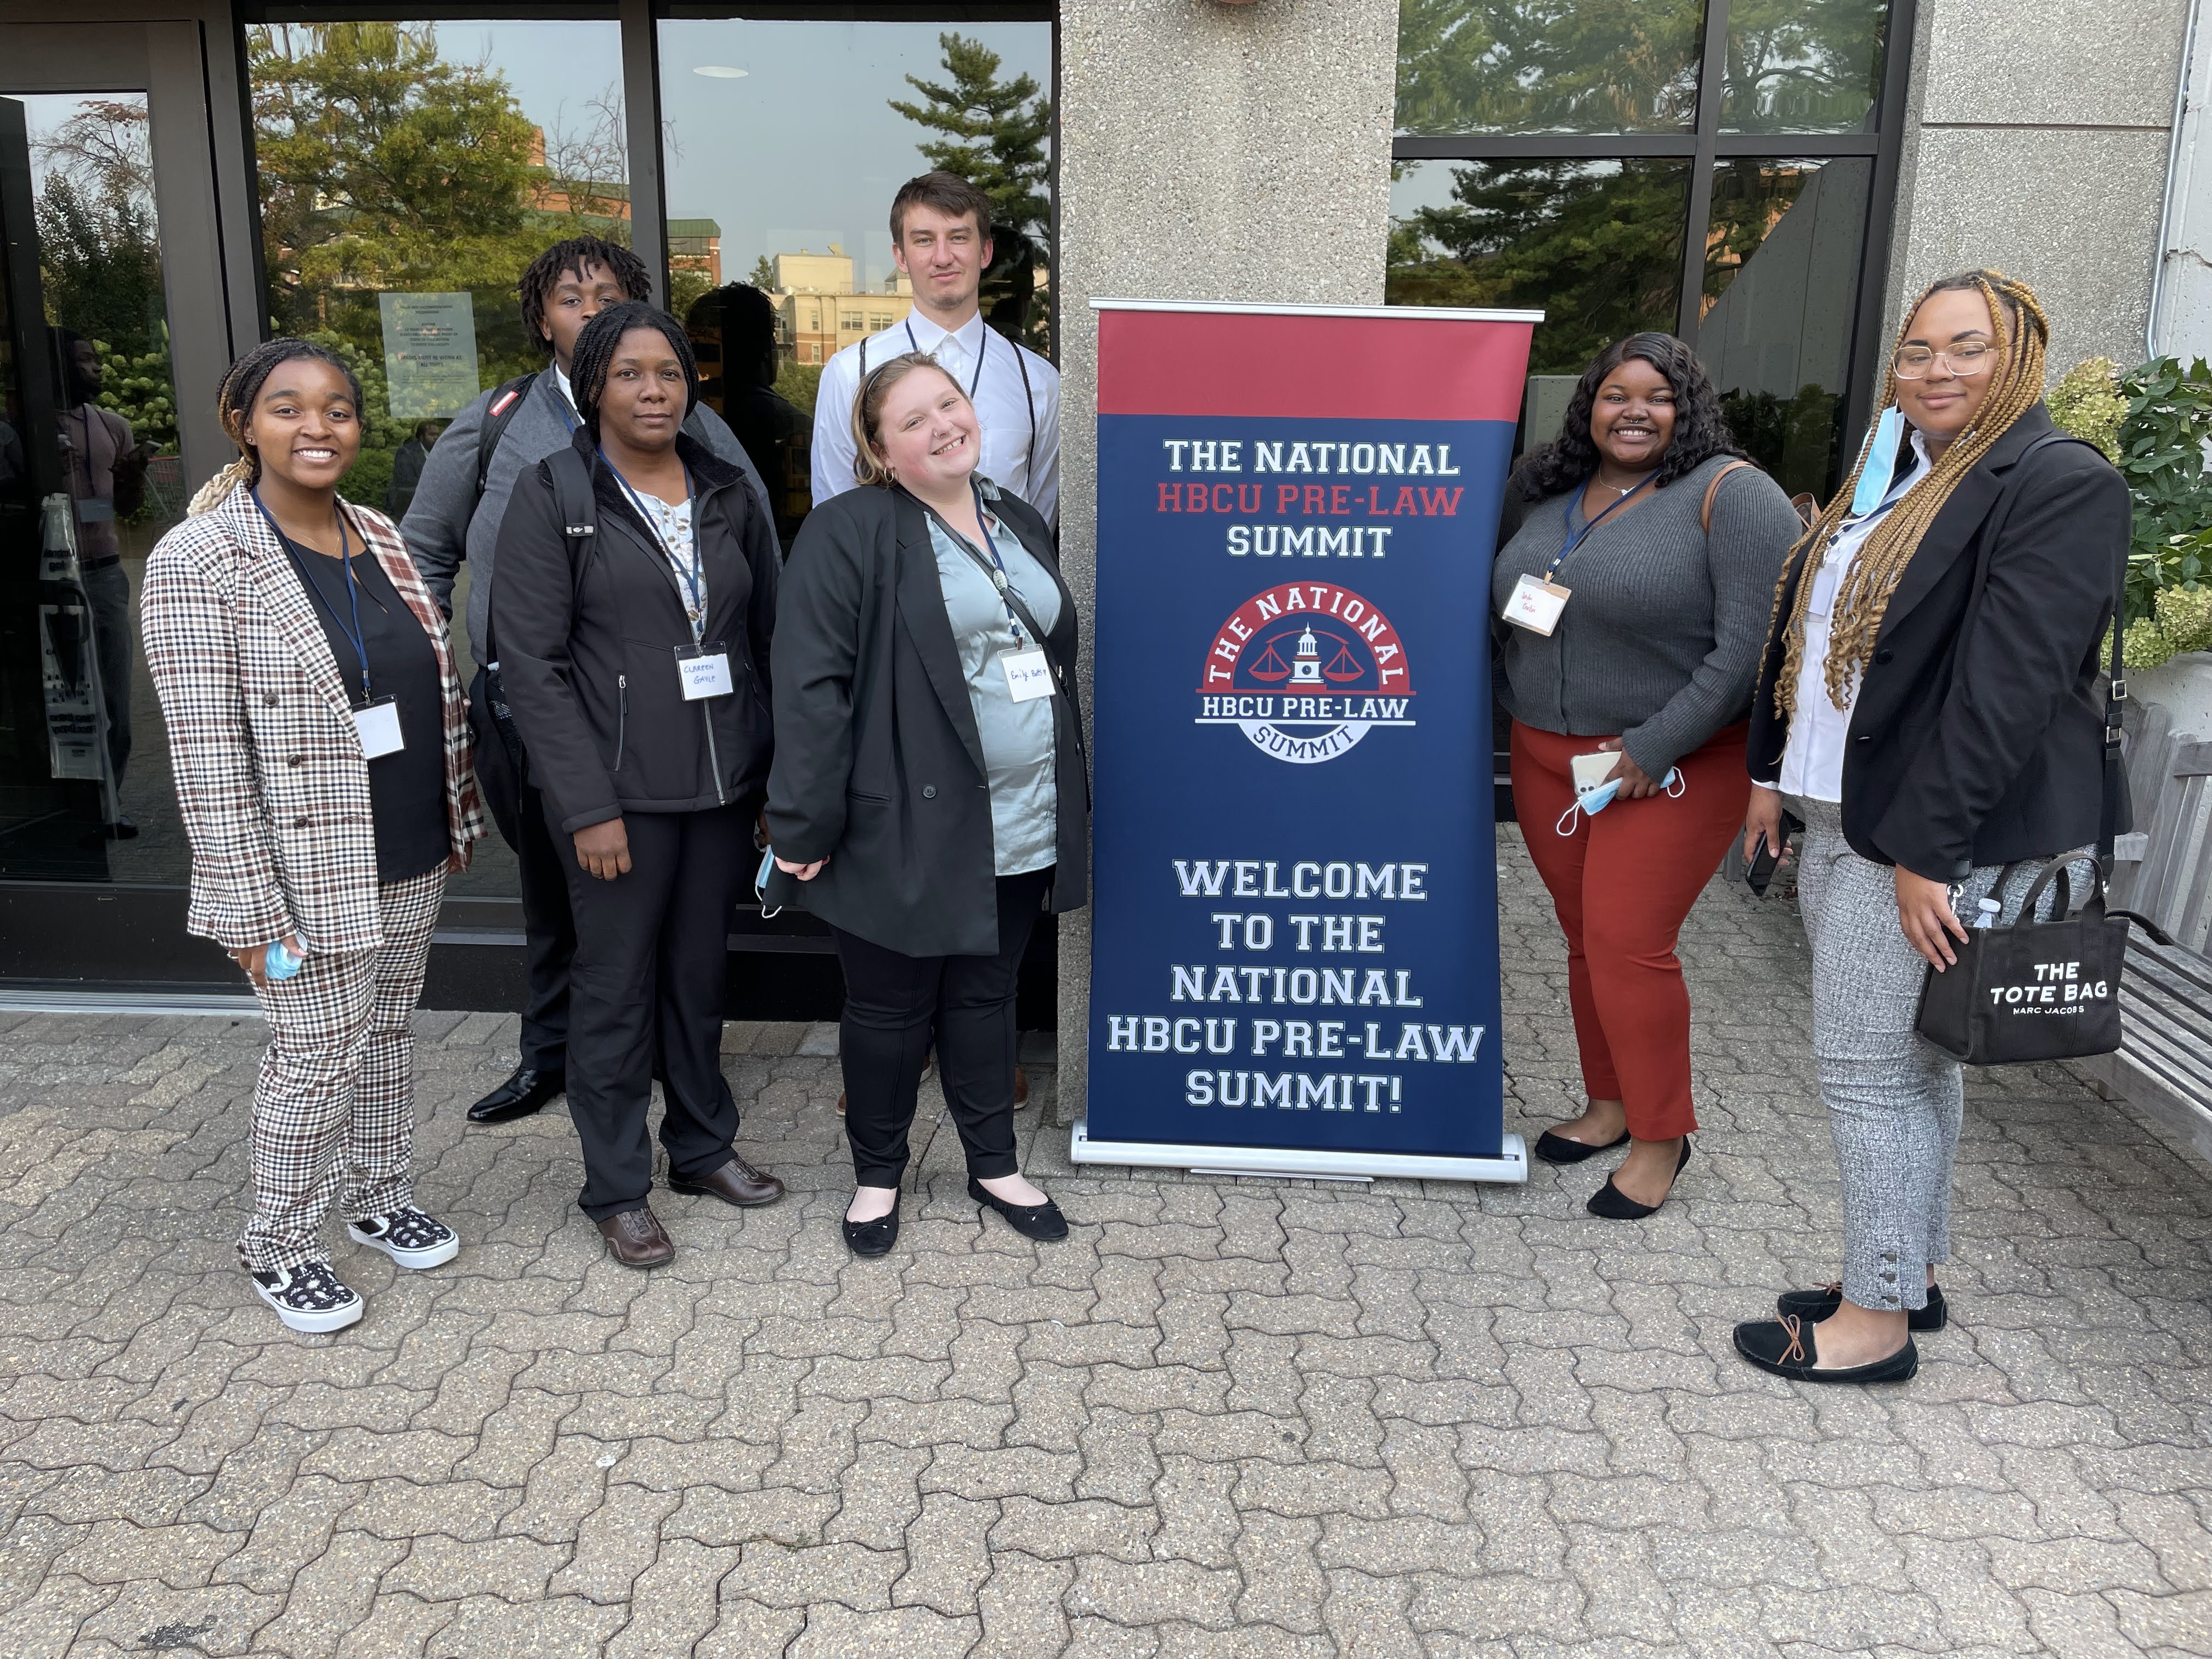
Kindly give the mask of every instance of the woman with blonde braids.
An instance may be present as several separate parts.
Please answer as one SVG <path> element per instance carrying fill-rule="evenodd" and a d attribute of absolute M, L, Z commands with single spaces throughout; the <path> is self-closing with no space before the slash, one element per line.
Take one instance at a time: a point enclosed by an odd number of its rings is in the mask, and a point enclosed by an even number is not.
<path fill-rule="evenodd" d="M 2014 860 L 2045 860 L 2097 840 L 2105 733 L 2099 661 L 2129 543 L 2130 507 L 2124 483 L 2098 452 L 2056 431 L 2042 401 L 2048 321 L 2028 287 L 1996 271 L 1976 270 L 1933 284 L 1912 307 L 1892 356 L 1882 414 L 1854 472 L 1785 565 L 1753 707 L 1746 854 L 1780 842 L 1785 804 L 1806 823 L 1799 899 L 1814 954 L 1814 1036 L 1818 1076 L 1841 1167 L 1844 1249 L 1841 1283 L 1784 1295 L 1777 1319 L 1739 1325 L 1735 1346 L 1755 1366 L 1814 1382 L 1903 1381 L 1917 1368 L 1911 1332 L 1941 1329 L 1948 1314 L 1935 1269 L 1948 1257 L 1948 1196 L 1964 1104 L 1960 1063 L 1917 1036 L 1914 1017 L 1924 974 L 1954 968 L 1965 913 L 2011 921 L 2036 866 L 2005 877 Z"/>
<path fill-rule="evenodd" d="M 482 834 L 464 698 L 439 615 L 391 521 L 337 495 L 361 447 L 361 388 L 345 365 L 321 346 L 280 337 L 245 354 L 224 377 L 217 410 L 240 456 L 206 486 L 150 555 L 140 605 L 146 655 L 166 720 L 174 780 L 192 856 L 188 930 L 216 939 L 250 978 L 271 1032 L 252 1103 L 249 1138 L 255 1204 L 238 1244 L 253 1291 L 291 1330 L 328 1333 L 360 1319 L 363 1300 L 335 1274 L 319 1233 L 327 1208 L 342 1200 L 351 1238 L 416 1270 L 449 1261 L 459 1249 L 454 1231 L 414 1206 L 410 1015 L 420 992 L 444 881 Z"/>

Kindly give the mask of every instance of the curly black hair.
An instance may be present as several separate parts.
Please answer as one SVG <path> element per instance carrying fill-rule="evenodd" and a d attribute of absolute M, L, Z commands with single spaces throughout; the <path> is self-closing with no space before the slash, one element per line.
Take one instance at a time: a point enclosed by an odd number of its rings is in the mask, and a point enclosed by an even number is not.
<path fill-rule="evenodd" d="M 644 301 L 651 298 L 651 280 L 646 267 L 631 249 L 592 234 L 565 240 L 545 249 L 526 270 L 518 284 L 522 315 L 528 338 L 550 358 L 554 350 L 544 326 L 545 307 L 564 272 L 583 276 L 590 267 L 603 268 L 614 276 L 629 301 Z"/>
<path fill-rule="evenodd" d="M 1748 459 L 1736 444 L 1709 374 L 1691 347 L 1674 335 L 1644 331 L 1609 345 L 1583 373 L 1571 398 L 1557 439 L 1530 453 L 1516 473 L 1522 495 L 1531 502 L 1557 495 L 1584 482 L 1595 469 L 1600 457 L 1590 433 L 1595 399 L 1602 384 L 1624 362 L 1632 359 L 1648 363 L 1668 381 L 1674 398 L 1675 424 L 1654 483 L 1662 489 L 1717 455 Z"/>
<path fill-rule="evenodd" d="M 651 329 L 665 336 L 684 371 L 686 386 L 685 416 L 697 404 L 699 376 L 692 345 L 682 325 L 669 313 L 641 301 L 627 301 L 605 308 L 592 319 L 579 335 L 572 354 L 570 378 L 578 410 L 595 441 L 599 434 L 599 414 L 606 374 L 623 335 L 634 329 Z"/>

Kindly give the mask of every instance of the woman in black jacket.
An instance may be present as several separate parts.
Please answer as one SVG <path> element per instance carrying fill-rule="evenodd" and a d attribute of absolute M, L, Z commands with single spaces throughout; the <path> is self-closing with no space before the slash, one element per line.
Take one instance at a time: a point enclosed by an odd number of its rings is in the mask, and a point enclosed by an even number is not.
<path fill-rule="evenodd" d="M 580 1201 L 623 1265 L 648 1267 L 672 1258 L 673 1245 L 647 1206 L 653 1164 L 645 1122 L 657 1050 L 663 1071 L 670 1187 L 745 1206 L 774 1201 L 784 1188 L 733 1151 L 739 1115 L 719 1066 L 727 917 L 745 872 L 774 744 L 767 664 L 776 604 L 777 544 L 739 471 L 679 431 L 696 394 L 696 371 L 684 330 L 667 314 L 634 301 L 601 311 L 576 341 L 572 381 L 582 423 L 574 444 L 520 477 L 501 526 L 489 617 L 497 669 L 556 840 L 574 845 L 569 885 L 576 926 L 567 1090 L 587 1171 Z"/>
<path fill-rule="evenodd" d="M 1814 954 L 1814 1056 L 1842 1174 L 1845 1248 L 1841 1283 L 1783 1296 L 1778 1319 L 1740 1325 L 1735 1346 L 1753 1364 L 1786 1376 L 1823 1382 L 1903 1380 L 1917 1367 L 1911 1331 L 1941 1329 L 1947 1316 L 1935 1268 L 1949 1256 L 1948 1201 L 1963 1104 L 1961 1066 L 1916 1034 L 1916 1006 L 1926 972 L 1953 969 L 1968 915 L 2011 921 L 2040 862 L 2094 842 L 2100 834 L 2106 737 L 2099 664 L 2130 540 L 2130 496 L 2118 474 L 2092 448 L 2057 434 L 2041 400 L 2048 322 L 2031 290 L 2000 273 L 1978 270 L 1934 284 L 1912 308 L 1893 353 L 1883 414 L 1856 468 L 1785 566 L 1753 707 L 1746 854 L 1780 842 L 1785 801 L 1807 823 L 1799 897 Z"/>
<path fill-rule="evenodd" d="M 1066 1223 L 1049 1200 L 1018 1172 L 1012 1124 L 1017 971 L 1037 914 L 1080 906 L 1086 887 L 1087 786 L 1072 682 L 1078 623 L 1046 525 L 1032 508 L 974 474 L 981 444 L 975 411 L 958 386 L 927 354 L 908 353 L 877 365 L 861 386 L 853 411 L 859 489 L 818 505 L 802 527 L 789 563 L 775 651 L 777 745 L 767 815 L 779 872 L 771 897 L 794 897 L 833 927 L 848 989 L 841 1039 L 857 1188 L 844 1228 L 854 1253 L 878 1256 L 892 1248 L 917 1086 L 933 1037 L 945 1092 L 968 1157 L 970 1196 L 1033 1238 L 1064 1237 Z"/>

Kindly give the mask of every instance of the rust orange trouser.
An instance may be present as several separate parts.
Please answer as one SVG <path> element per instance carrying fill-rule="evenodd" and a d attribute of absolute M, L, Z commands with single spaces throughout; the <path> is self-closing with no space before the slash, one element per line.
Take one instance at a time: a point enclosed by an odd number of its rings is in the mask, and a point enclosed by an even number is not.
<path fill-rule="evenodd" d="M 1512 725 L 1511 774 L 1517 816 L 1532 861 L 1549 890 L 1569 948 L 1569 990 L 1585 1091 L 1593 1099 L 1623 1101 L 1630 1133 L 1638 1139 L 1668 1139 L 1696 1129 L 1689 1054 L 1690 1005 L 1676 949 L 1680 927 L 1743 823 L 1749 798 L 1745 724 L 1729 726 L 1677 763 L 1686 786 L 1680 796 L 1615 800 L 1595 817 L 1577 814 L 1571 835 L 1560 836 L 1555 825 L 1574 801 L 1570 757 L 1595 750 L 1603 738 L 1559 736 L 1516 722 Z"/>

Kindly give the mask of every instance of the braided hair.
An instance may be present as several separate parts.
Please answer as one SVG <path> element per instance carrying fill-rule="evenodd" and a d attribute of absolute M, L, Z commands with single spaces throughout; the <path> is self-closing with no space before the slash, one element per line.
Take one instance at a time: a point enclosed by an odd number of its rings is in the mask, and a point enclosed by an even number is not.
<path fill-rule="evenodd" d="M 210 512 L 238 488 L 253 486 L 261 476 L 258 453 L 244 435 L 255 401 L 270 374 L 283 362 L 309 358 L 335 368 L 346 380 L 357 416 L 364 405 L 361 385 L 353 370 L 329 348 L 302 339 L 281 336 L 252 348 L 234 362 L 225 374 L 218 393 L 217 413 L 222 428 L 240 452 L 238 459 L 216 473 L 193 496 L 186 510 L 191 516 Z"/>
<path fill-rule="evenodd" d="M 1872 531 L 1835 594 L 1823 679 L 1830 699 L 1838 710 L 1848 708 L 1855 684 L 1869 659 L 1891 597 L 1927 530 L 1960 483 L 2008 429 L 2042 398 L 2049 324 L 2043 307 L 2028 285 L 1994 270 L 1982 268 L 1934 283 L 1908 307 L 1896 340 L 1901 348 L 1922 306 L 1939 293 L 1978 291 L 1986 301 L 1995 332 L 1996 366 L 1972 427 L 1959 436 Z M 1770 633 L 1779 628 L 1784 653 L 1775 690 L 1775 709 L 1786 717 L 1795 708 L 1814 581 L 1802 580 L 1786 618 L 1781 607 L 1793 575 L 1827 546 L 1846 516 L 1871 447 L 1871 432 L 1856 465 L 1786 559 L 1778 584 Z M 1898 403 L 1894 367 L 1886 371 L 1881 410 Z"/>
<path fill-rule="evenodd" d="M 1662 489 L 1716 456 L 1745 457 L 1736 444 L 1709 374 L 1692 348 L 1674 335 L 1644 331 L 1609 344 L 1583 374 L 1572 395 L 1558 437 L 1529 456 L 1516 472 L 1522 495 L 1531 502 L 1556 495 L 1583 483 L 1597 468 L 1600 455 L 1590 433 L 1595 399 L 1606 380 L 1627 360 L 1645 362 L 1667 380 L 1674 398 L 1675 424 L 1655 479 L 1655 488 Z"/>
<path fill-rule="evenodd" d="M 554 347 L 544 327 L 545 307 L 564 273 L 574 272 L 581 279 L 594 267 L 607 270 L 631 301 L 647 301 L 651 295 L 651 280 L 646 267 L 631 249 L 598 236 L 587 234 L 558 242 L 544 250 L 525 270 L 517 287 L 526 337 L 550 357 Z"/>
<path fill-rule="evenodd" d="M 686 391 L 685 419 L 697 402 L 699 376 L 692 345 L 682 325 L 672 314 L 649 304 L 633 301 L 609 307 L 594 316 L 580 333 L 572 352 L 570 379 L 577 409 L 595 442 L 599 438 L 599 406 L 608 371 L 625 332 L 642 328 L 657 331 L 667 340 L 684 372 Z"/>

